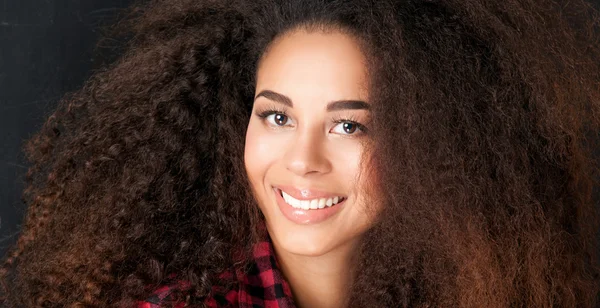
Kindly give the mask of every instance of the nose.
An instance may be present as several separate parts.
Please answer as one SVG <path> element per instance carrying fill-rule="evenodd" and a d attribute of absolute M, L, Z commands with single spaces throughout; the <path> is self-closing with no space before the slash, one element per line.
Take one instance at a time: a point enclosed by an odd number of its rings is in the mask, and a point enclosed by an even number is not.
<path fill-rule="evenodd" d="M 325 140 L 325 136 L 315 133 L 308 132 L 301 134 L 297 134 L 297 138 L 295 138 L 290 142 L 284 158 L 287 169 L 295 174 L 299 176 L 306 176 L 310 174 L 327 173 L 331 171 L 331 163 L 326 152 Z"/>

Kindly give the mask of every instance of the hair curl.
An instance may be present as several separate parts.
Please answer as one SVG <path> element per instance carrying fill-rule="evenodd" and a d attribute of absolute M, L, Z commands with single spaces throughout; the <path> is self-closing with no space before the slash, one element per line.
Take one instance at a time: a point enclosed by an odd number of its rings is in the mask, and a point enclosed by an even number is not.
<path fill-rule="evenodd" d="M 379 195 L 374 200 L 385 208 L 361 247 L 358 273 L 350 294 L 352 307 L 595 307 L 599 286 L 596 242 L 597 218 L 594 205 L 597 169 L 593 156 L 600 119 L 600 50 L 597 40 L 598 13 L 583 1 L 519 0 L 487 1 L 465 0 L 260 0 L 157 0 L 135 6 L 126 25 L 131 26 L 130 39 L 122 58 L 89 79 L 80 91 L 66 95 L 38 133 L 27 142 L 25 150 L 31 163 L 24 198 L 29 207 L 18 242 L 5 257 L 1 275 L 6 305 L 36 307 L 122 307 L 144 298 L 172 272 L 189 281 L 191 288 L 181 292 L 190 305 L 200 305 L 218 279 L 217 274 L 233 267 L 246 268 L 251 246 L 262 236 L 261 215 L 250 192 L 243 163 L 244 135 L 252 104 L 256 64 L 271 41 L 293 28 L 339 29 L 357 36 L 364 44 L 369 64 L 373 121 L 370 130 Z"/>

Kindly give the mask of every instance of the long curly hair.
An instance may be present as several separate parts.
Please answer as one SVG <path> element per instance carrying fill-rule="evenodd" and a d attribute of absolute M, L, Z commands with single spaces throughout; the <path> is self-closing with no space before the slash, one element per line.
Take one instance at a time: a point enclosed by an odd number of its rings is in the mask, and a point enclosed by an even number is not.
<path fill-rule="evenodd" d="M 600 48 L 598 42 L 598 12 L 584 1 L 522 0 L 485 1 L 479 0 L 156 0 L 135 5 L 126 21 L 128 43 L 122 56 L 113 64 L 94 74 L 78 92 L 67 94 L 39 132 L 26 142 L 25 151 L 31 163 L 24 198 L 29 207 L 17 242 L 6 256 L 0 274 L 5 305 L 12 307 L 126 307 L 146 297 L 173 272 L 189 282 L 191 288 L 177 292 L 190 306 L 201 306 L 222 271 L 247 268 L 252 245 L 264 237 L 263 218 L 252 195 L 243 163 L 245 129 L 252 109 L 256 64 L 272 40 L 295 28 L 341 29 L 361 39 L 368 60 L 373 119 L 369 131 L 378 193 L 371 199 L 384 207 L 360 248 L 357 274 L 350 291 L 351 307 L 595 307 L 600 289 L 596 239 L 598 223 L 595 206 L 597 168 L 594 157 L 600 123 Z"/>

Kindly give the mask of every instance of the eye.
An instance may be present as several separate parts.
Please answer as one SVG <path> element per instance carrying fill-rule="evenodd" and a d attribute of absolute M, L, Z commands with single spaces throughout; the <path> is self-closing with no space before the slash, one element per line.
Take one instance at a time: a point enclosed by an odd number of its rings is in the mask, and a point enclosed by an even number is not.
<path fill-rule="evenodd" d="M 354 135 L 358 134 L 363 133 L 365 132 L 365 128 L 360 124 L 356 122 L 347 120 L 340 120 L 337 124 L 332 130 L 333 134 L 334 133 L 345 135 Z"/>
<path fill-rule="evenodd" d="M 280 113 L 275 113 L 268 115 L 266 118 L 266 120 L 278 126 L 285 126 L 289 119 L 287 115 Z"/>
<path fill-rule="evenodd" d="M 261 112 L 260 111 L 256 113 L 258 117 L 267 122 L 267 124 L 271 126 L 280 127 L 285 126 L 291 124 L 288 122 L 291 122 L 289 116 L 285 112 L 281 110 L 272 109 L 268 109 Z"/>

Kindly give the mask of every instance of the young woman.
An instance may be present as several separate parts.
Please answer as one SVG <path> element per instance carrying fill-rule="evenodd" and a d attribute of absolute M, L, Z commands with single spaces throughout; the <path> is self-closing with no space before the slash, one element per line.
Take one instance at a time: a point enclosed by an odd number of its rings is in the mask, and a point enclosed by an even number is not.
<path fill-rule="evenodd" d="M 593 157 L 600 120 L 598 13 L 582 1 L 518 0 L 371 1 L 275 0 L 173 0 L 153 1 L 133 11 L 131 44 L 118 62 L 91 78 L 80 91 L 66 96 L 40 132 L 27 143 L 26 151 L 32 163 L 25 195 L 29 208 L 18 243 L 6 257 L 2 272 L 4 304 L 10 307 L 499 307 L 596 307 L 599 288 L 594 199 L 596 164 Z"/>

